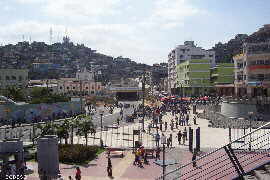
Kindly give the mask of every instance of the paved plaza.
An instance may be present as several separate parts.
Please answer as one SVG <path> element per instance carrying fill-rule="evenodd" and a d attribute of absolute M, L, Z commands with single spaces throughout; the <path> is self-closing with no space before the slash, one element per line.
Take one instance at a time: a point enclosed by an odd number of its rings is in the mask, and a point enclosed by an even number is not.
<path fill-rule="evenodd" d="M 134 155 L 131 150 L 126 150 L 124 158 L 116 157 L 112 157 L 113 175 L 115 180 L 140 180 L 153 179 L 162 173 L 162 168 L 154 163 L 155 159 L 149 158 L 150 165 L 144 165 L 144 169 L 133 165 Z M 102 132 L 98 131 L 95 135 L 89 136 L 88 143 L 90 145 L 94 144 L 99 145 L 101 137 L 104 142 L 104 144 L 110 147 L 116 147 L 129 148 L 133 147 L 133 138 L 132 131 L 134 130 L 141 129 L 141 123 L 138 122 L 125 125 L 116 129 L 111 129 Z M 191 126 L 185 126 L 195 129 L 200 126 L 201 132 L 201 155 L 206 153 L 216 148 L 220 147 L 229 142 L 228 135 L 228 129 L 214 128 L 208 127 L 208 120 L 197 118 L 197 125 L 193 125 L 193 118 L 194 114 L 190 114 L 190 122 Z M 188 141 L 184 144 L 179 145 L 176 137 L 179 130 L 183 132 L 184 126 L 178 126 L 178 128 L 171 131 L 169 127 L 166 132 L 162 132 L 168 137 L 172 132 L 173 136 L 173 143 L 172 148 L 166 148 L 166 159 L 175 160 L 177 164 L 167 167 L 167 172 L 174 169 L 179 166 L 187 163 L 191 161 L 192 154 L 188 150 Z M 80 166 L 82 173 L 82 180 L 101 180 L 110 179 L 107 175 L 106 169 L 107 163 L 106 153 L 102 153 L 97 159 L 92 161 L 85 166 Z M 152 128 L 150 135 L 147 131 L 148 124 L 152 121 L 148 119 L 145 123 L 146 132 L 142 134 L 142 142 L 145 148 L 156 148 L 154 139 L 154 135 L 156 132 L 156 128 Z M 60 170 L 65 179 L 69 176 L 75 177 L 75 165 L 68 165 L 60 164 Z M 28 176 L 28 179 L 38 179 L 37 168 L 37 162 L 28 162 L 28 165 L 32 166 L 34 170 L 34 173 Z M 167 121 L 168 125 L 173 117 L 170 112 L 163 116 L 163 121 Z M 81 137 L 74 137 L 74 143 L 85 144 L 85 139 Z M 134 140 L 139 140 L 137 135 Z"/>

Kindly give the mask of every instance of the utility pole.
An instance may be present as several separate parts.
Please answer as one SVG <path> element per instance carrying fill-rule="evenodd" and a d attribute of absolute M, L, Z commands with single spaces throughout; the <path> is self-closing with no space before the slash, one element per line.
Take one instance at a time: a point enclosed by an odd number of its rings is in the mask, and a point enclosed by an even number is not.
<path fill-rule="evenodd" d="M 82 80 L 80 80 L 80 111 L 82 115 L 83 109 L 83 105 L 82 102 L 83 104 L 82 99 Z"/>
<path fill-rule="evenodd" d="M 143 112 L 142 127 L 142 131 L 145 132 L 144 124 L 145 122 L 144 123 L 145 119 L 145 71 L 144 69 L 143 76 L 142 86 L 143 96 L 142 104 L 143 106 Z"/>

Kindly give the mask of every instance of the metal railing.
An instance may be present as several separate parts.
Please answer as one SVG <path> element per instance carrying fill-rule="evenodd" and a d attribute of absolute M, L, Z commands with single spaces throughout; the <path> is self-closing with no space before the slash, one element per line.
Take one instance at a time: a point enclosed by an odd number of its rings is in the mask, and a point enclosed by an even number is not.
<path fill-rule="evenodd" d="M 166 179 L 170 180 L 183 179 L 189 180 L 206 179 L 231 179 L 235 177 L 242 177 L 254 168 L 265 163 L 270 161 L 269 153 L 270 145 L 270 136 L 269 138 L 270 131 L 264 131 L 270 127 L 270 123 L 268 123 L 258 128 L 235 140 L 230 143 L 207 154 L 200 157 L 196 160 L 189 163 L 181 166 L 172 171 L 171 171 L 155 179 L 157 180 Z M 196 167 L 192 167 L 195 162 Z"/>

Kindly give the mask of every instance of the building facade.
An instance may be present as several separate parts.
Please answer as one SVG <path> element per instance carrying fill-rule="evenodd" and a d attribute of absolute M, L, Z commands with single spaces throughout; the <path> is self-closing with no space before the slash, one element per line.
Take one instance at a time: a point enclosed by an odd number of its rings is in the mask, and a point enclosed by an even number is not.
<path fill-rule="evenodd" d="M 270 96 L 270 42 L 266 42 L 262 43 L 247 43 L 243 44 L 243 53 L 237 55 L 233 57 L 235 69 L 235 94 L 238 96 L 247 96 L 251 97 L 266 96 Z"/>
<path fill-rule="evenodd" d="M 216 66 L 211 69 L 211 81 L 213 84 L 215 88 L 216 93 L 220 96 L 224 96 L 222 95 L 229 96 L 233 96 L 234 94 L 234 64 L 232 63 L 218 63 Z"/>
<path fill-rule="evenodd" d="M 77 72 L 76 74 L 76 78 L 60 78 L 58 81 L 58 93 L 63 94 L 67 94 L 72 96 L 81 95 L 79 94 L 86 95 L 98 95 L 103 93 L 104 89 L 104 87 L 101 82 L 96 82 L 94 78 L 94 74 L 92 71 L 88 71 L 85 67 L 83 70 Z"/>
<path fill-rule="evenodd" d="M 182 69 L 180 68 L 176 68 L 182 63 L 192 60 L 200 60 L 198 59 L 204 60 L 208 60 L 210 67 L 214 67 L 215 65 L 215 52 L 213 51 L 206 50 L 200 47 L 197 47 L 194 43 L 194 41 L 186 41 L 185 40 L 184 45 L 179 45 L 169 53 L 168 58 L 168 77 L 169 87 L 172 91 L 173 94 L 177 87 L 179 88 L 178 84 L 177 83 L 177 75 L 179 74 L 176 69 Z"/>
<path fill-rule="evenodd" d="M 7 87 L 14 86 L 14 87 L 23 88 L 27 87 L 28 83 L 28 69 L 0 69 L 0 89 L 6 89 Z"/>
<path fill-rule="evenodd" d="M 195 96 L 204 95 L 208 93 L 211 87 L 212 88 L 213 87 L 210 80 L 210 72 L 211 64 L 209 60 L 199 59 L 191 59 L 193 60 L 188 60 L 183 62 L 178 65 L 177 66 L 177 90 L 176 94 L 179 94 L 183 96 Z"/>

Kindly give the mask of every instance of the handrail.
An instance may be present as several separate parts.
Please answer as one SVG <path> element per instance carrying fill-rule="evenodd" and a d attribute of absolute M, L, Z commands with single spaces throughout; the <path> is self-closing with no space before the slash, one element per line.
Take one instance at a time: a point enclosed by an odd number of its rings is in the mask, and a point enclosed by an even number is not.
<path fill-rule="evenodd" d="M 234 143 L 238 141 L 239 141 L 239 140 L 251 135 L 252 134 L 270 125 L 270 122 L 267 123 L 260 127 L 252 131 L 237 139 L 223 146 L 208 153 L 202 156 L 195 160 L 196 161 L 198 161 L 218 151 L 224 149 L 224 147 L 229 146 Z M 171 174 L 175 172 L 192 164 L 194 162 L 192 161 L 184 165 L 180 166 L 177 168 L 163 175 L 161 175 L 157 178 L 155 179 L 157 180 L 162 179 L 164 175 L 166 178 L 166 176 Z"/>

